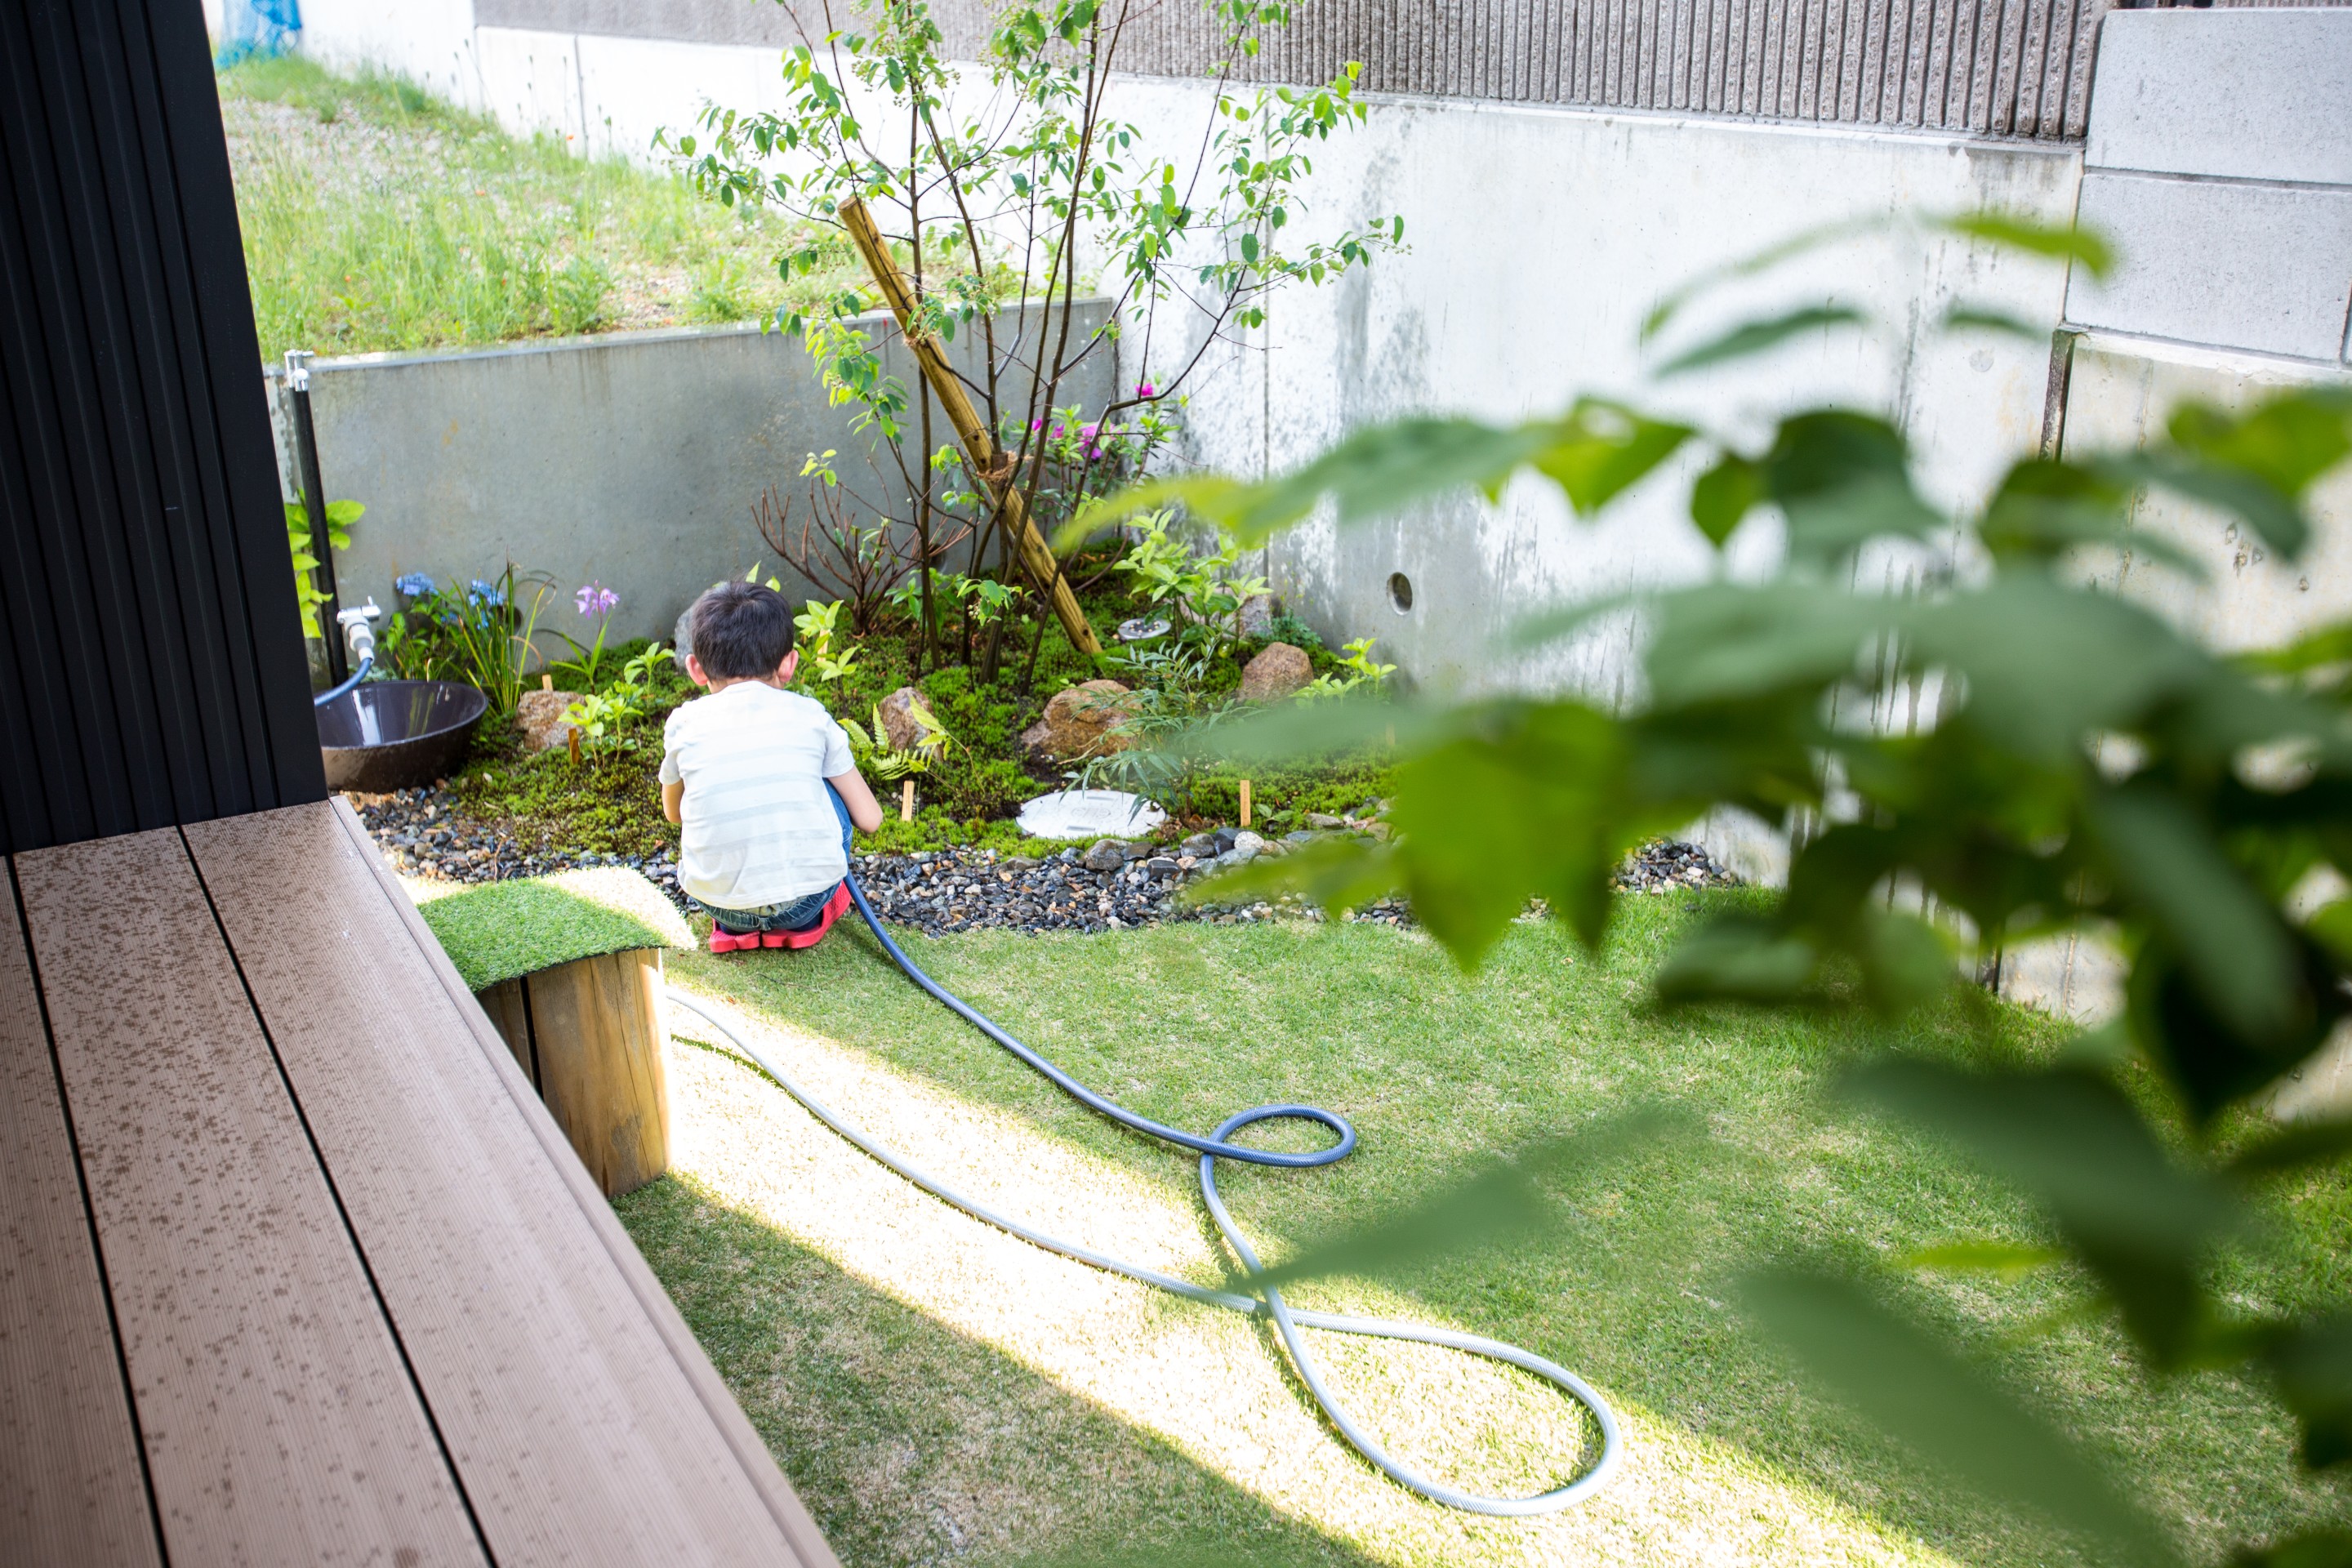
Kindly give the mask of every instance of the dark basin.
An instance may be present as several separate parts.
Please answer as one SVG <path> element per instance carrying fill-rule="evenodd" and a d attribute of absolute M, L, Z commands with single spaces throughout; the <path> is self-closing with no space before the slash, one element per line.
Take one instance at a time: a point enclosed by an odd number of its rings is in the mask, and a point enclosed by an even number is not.
<path fill-rule="evenodd" d="M 367 682 L 315 711 L 329 789 L 379 793 L 422 785 L 446 776 L 463 759 L 473 732 L 488 707 L 484 693 L 469 686 L 442 681 L 387 680 Z"/>

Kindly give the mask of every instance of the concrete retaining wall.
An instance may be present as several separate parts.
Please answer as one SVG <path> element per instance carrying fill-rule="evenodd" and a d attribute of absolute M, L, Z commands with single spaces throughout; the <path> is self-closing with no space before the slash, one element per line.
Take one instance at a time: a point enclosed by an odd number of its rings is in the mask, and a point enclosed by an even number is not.
<path fill-rule="evenodd" d="M 874 495 L 886 493 L 844 411 L 829 406 L 800 341 L 748 328 L 620 334 L 458 354 L 359 356 L 314 363 L 312 397 L 324 485 L 331 496 L 357 499 L 369 508 L 336 563 L 342 601 L 392 605 L 394 577 L 420 570 L 441 581 L 495 576 L 508 560 L 555 579 L 547 625 L 583 631 L 569 595 L 593 578 L 621 595 L 612 637 L 667 635 L 679 612 L 713 582 L 751 567 L 791 575 L 755 532 L 749 508 L 771 482 L 798 501 L 806 456 L 835 449 L 841 476 Z M 1097 408 L 1109 399 L 1113 363 L 1105 355 L 1087 361 L 1066 401 Z M 885 371 L 912 384 L 916 372 L 891 331 Z M 1087 331 L 1104 320 L 1104 307 L 1087 304 L 1075 326 Z M 278 407 L 280 458 L 291 450 Z M 977 334 L 967 334 L 958 349 L 969 357 Z"/>

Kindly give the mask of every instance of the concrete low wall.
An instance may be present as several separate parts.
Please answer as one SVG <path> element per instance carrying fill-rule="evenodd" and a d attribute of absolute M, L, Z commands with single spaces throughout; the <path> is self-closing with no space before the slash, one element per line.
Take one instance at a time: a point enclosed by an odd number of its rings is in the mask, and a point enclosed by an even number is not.
<path fill-rule="evenodd" d="M 751 568 L 791 575 L 758 536 L 751 505 L 772 482 L 798 505 L 806 456 L 834 449 L 841 477 L 873 496 L 904 489 L 894 476 L 887 489 L 845 410 L 830 406 L 801 342 L 780 334 L 730 329 L 617 334 L 456 354 L 353 356 L 313 364 L 312 398 L 325 489 L 368 507 L 336 565 L 342 601 L 394 605 L 394 579 L 419 570 L 443 582 L 495 576 L 507 562 L 554 579 L 546 626 L 583 633 L 570 595 L 592 579 L 621 595 L 612 637 L 667 635 L 678 613 L 713 582 Z M 1099 408 L 1115 385 L 1110 355 L 1088 359 L 1064 401 Z M 886 328 L 885 371 L 912 385 L 916 373 L 894 332 Z M 1082 304 L 1076 328 L 1083 332 L 1104 319 L 1100 304 Z M 290 452 L 283 397 L 276 397 L 281 460 Z M 971 359 L 979 334 L 964 334 L 956 351 Z"/>

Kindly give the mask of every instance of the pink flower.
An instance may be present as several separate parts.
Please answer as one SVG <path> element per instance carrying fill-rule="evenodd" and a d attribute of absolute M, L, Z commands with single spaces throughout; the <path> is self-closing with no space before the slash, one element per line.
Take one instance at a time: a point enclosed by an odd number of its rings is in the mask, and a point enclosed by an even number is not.
<path fill-rule="evenodd" d="M 598 618 L 607 615 L 616 608 L 619 601 L 616 594 L 603 587 L 600 583 L 593 582 L 581 587 L 574 597 L 579 614 L 586 617 Z"/>
<path fill-rule="evenodd" d="M 1136 390 L 1136 395 L 1139 398 L 1147 399 L 1154 398 L 1157 395 L 1155 386 L 1152 383 L 1146 381 L 1139 384 Z"/>

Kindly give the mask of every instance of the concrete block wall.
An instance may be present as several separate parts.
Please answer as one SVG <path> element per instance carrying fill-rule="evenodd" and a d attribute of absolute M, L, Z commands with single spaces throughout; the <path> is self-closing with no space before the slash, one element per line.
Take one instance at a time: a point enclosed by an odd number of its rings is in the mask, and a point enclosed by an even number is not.
<path fill-rule="evenodd" d="M 324 483 L 331 496 L 360 500 L 368 509 L 336 563 L 341 601 L 394 605 L 395 578 L 421 571 L 444 583 L 497 576 L 507 562 L 553 579 L 544 625 L 583 634 L 570 595 L 592 579 L 621 595 L 610 637 L 667 636 L 679 612 L 713 582 L 758 568 L 786 579 L 792 593 L 836 596 L 837 587 L 801 582 L 760 539 L 750 506 L 771 483 L 792 503 L 793 536 L 806 512 L 801 470 L 808 455 L 833 450 L 843 479 L 877 497 L 898 487 L 862 458 L 867 446 L 827 399 L 800 342 L 751 328 L 623 333 L 454 354 L 370 355 L 315 363 L 311 395 Z M 1098 408 L 1110 399 L 1114 369 L 1107 356 L 1083 363 L 1067 401 Z M 917 373 L 894 333 L 885 333 L 884 371 L 911 384 Z M 1073 330 L 1088 331 L 1106 318 L 1100 303 L 1083 306 Z M 276 397 L 281 460 L 291 452 L 283 400 Z M 969 374 L 976 334 L 955 344 Z"/>
<path fill-rule="evenodd" d="M 2120 264 L 2106 280 L 2077 274 L 2066 300 L 2069 320 L 2084 327 L 2328 364 L 2347 363 L 2352 331 L 2352 9 L 2216 11 L 2177 10 L 2116 13 L 2104 29 L 2082 184 L 2080 218 L 2116 241 Z"/>

